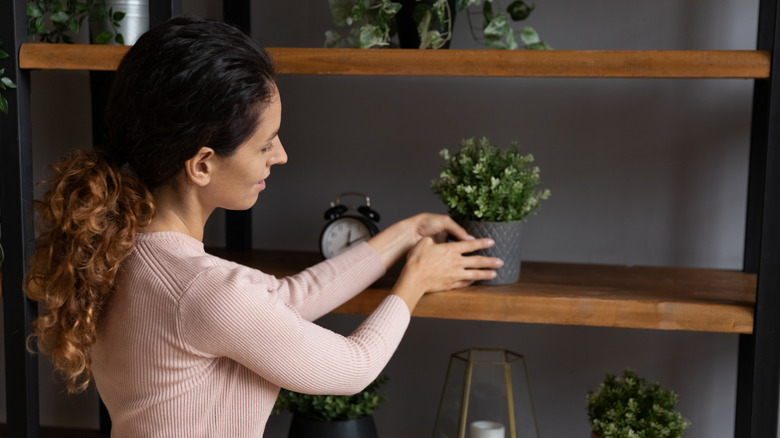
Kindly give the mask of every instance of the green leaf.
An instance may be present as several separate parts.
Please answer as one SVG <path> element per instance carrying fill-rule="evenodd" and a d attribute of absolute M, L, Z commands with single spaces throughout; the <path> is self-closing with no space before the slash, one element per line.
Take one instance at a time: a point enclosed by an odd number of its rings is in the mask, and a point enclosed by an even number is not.
<path fill-rule="evenodd" d="M 483 15 L 483 27 L 487 27 L 486 24 L 488 24 L 493 20 L 494 14 L 492 4 L 492 2 L 485 2 L 482 9 Z"/>
<path fill-rule="evenodd" d="M 62 11 L 54 13 L 49 17 L 52 22 L 57 23 L 63 23 L 67 22 L 70 17 L 66 12 Z"/>
<path fill-rule="evenodd" d="M 40 17 L 44 14 L 43 13 L 40 8 L 33 4 L 28 4 L 26 8 L 26 13 L 28 17 L 36 18 Z"/>
<path fill-rule="evenodd" d="M 112 32 L 108 31 L 103 31 L 95 37 L 94 42 L 97 44 L 103 44 L 107 43 L 111 40 L 113 36 Z"/>
<path fill-rule="evenodd" d="M 511 19 L 515 21 L 521 21 L 527 19 L 530 15 L 533 10 L 534 10 L 535 6 L 529 6 L 521 0 L 516 0 L 507 7 L 507 11 L 509 14 Z"/>
<path fill-rule="evenodd" d="M 119 11 L 113 13 L 112 18 L 113 21 L 118 22 L 122 20 L 125 16 L 126 15 L 125 12 Z"/>
<path fill-rule="evenodd" d="M 351 17 L 353 6 L 350 1 L 338 0 L 329 0 L 329 4 L 332 17 L 333 21 L 336 26 L 348 26 L 347 20 Z"/>
<path fill-rule="evenodd" d="M 1 83 L 7 87 L 10 88 L 16 88 L 16 84 L 9 78 L 7 77 L 4 77 L 0 78 L 0 83 Z"/>
<path fill-rule="evenodd" d="M 123 36 L 121 33 L 117 33 L 114 38 L 115 42 L 118 44 L 123 45 L 125 44 Z"/>
<path fill-rule="evenodd" d="M 369 24 L 365 25 L 360 28 L 360 39 L 359 43 L 361 48 L 369 48 L 377 46 L 383 46 L 388 44 L 384 38 L 384 33 L 378 26 Z"/>
<path fill-rule="evenodd" d="M 35 33 L 38 34 L 44 34 L 48 33 L 45 28 L 45 23 L 43 18 L 37 18 L 34 23 Z"/>
<path fill-rule="evenodd" d="M 72 20 L 69 24 L 69 28 L 74 34 L 78 34 L 80 30 L 81 26 L 80 22 L 76 20 Z"/>
<path fill-rule="evenodd" d="M 9 57 L 9 54 L 3 50 L 0 49 L 0 59 L 4 59 Z M 0 42 L 1 45 L 3 43 L 1 42 Z"/>
<path fill-rule="evenodd" d="M 394 2 L 390 0 L 382 0 L 382 5 L 381 3 L 380 11 L 385 14 L 389 18 L 395 16 L 400 10 L 402 7 L 402 3 Z"/>
<path fill-rule="evenodd" d="M 324 45 L 326 48 L 330 48 L 343 47 L 344 39 L 339 33 L 332 30 L 325 31 L 325 41 Z"/>
<path fill-rule="evenodd" d="M 7 100 L 4 96 L 0 95 L 0 112 L 1 112 L 7 115 L 8 114 L 8 110 L 9 108 Z"/>
<path fill-rule="evenodd" d="M 541 40 L 537 32 L 533 28 L 529 26 L 525 26 L 521 32 L 521 39 L 525 45 L 532 45 L 537 44 L 541 42 Z"/>
<path fill-rule="evenodd" d="M 494 36 L 497 37 L 505 37 L 509 34 L 513 32 L 509 24 L 509 22 L 506 16 L 501 14 L 489 21 L 487 25 L 484 29 L 484 33 L 486 37 Z"/>
<path fill-rule="evenodd" d="M 506 36 L 505 40 L 506 42 L 506 49 L 511 50 L 517 50 L 519 47 L 516 37 L 514 33 L 515 32 L 509 32 Z"/>

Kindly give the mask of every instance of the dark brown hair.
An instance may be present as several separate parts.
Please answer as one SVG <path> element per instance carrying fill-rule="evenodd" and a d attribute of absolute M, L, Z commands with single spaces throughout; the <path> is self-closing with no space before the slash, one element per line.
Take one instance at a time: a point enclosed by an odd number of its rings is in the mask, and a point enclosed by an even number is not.
<path fill-rule="evenodd" d="M 135 235 L 152 221 L 155 209 L 152 192 L 182 171 L 184 163 L 203 146 L 209 146 L 220 156 L 229 156 L 258 129 L 258 119 L 275 92 L 273 64 L 265 51 L 240 30 L 222 23 L 195 18 L 177 17 L 143 35 L 120 62 L 105 113 L 111 143 L 95 150 L 77 151 L 54 165 L 47 193 L 37 204 L 39 234 L 26 283 L 26 296 L 43 304 L 41 316 L 34 322 L 34 337 L 39 350 L 50 355 L 57 370 L 63 374 L 69 391 L 77 392 L 86 388 L 91 379 L 90 347 L 95 343 L 102 311 L 115 288 L 122 261 L 133 251 Z"/>

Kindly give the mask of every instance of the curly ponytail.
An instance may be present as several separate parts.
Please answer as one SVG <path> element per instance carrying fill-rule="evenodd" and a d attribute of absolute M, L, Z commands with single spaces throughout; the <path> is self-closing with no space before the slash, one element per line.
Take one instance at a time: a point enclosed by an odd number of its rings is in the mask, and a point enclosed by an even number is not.
<path fill-rule="evenodd" d="M 91 379 L 90 347 L 95 343 L 97 326 L 104 306 L 114 289 L 120 263 L 133 251 L 136 233 L 150 222 L 154 214 L 153 198 L 143 183 L 133 176 L 109 164 L 100 151 L 77 151 L 53 166 L 54 176 L 48 182 L 50 186 L 42 201 L 36 201 L 40 232 L 26 282 L 26 293 L 29 298 L 43 304 L 42 313 L 33 324 L 34 333 L 30 337 L 36 339 L 38 350 L 51 356 L 56 369 L 64 375 L 68 392 L 79 392 L 85 390 Z"/>

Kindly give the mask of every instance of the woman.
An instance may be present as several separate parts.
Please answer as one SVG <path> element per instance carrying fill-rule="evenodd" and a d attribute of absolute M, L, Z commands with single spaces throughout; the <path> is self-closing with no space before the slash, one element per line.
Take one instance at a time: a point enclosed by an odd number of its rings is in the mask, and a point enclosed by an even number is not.
<path fill-rule="evenodd" d="M 204 224 L 215 208 L 249 209 L 264 189 L 272 167 L 288 160 L 278 135 L 281 119 L 281 100 L 275 84 L 272 63 L 266 53 L 240 31 L 220 23 L 191 18 L 176 18 L 144 34 L 119 64 L 106 115 L 112 145 L 101 150 L 77 152 L 55 166 L 49 190 L 38 206 L 42 227 L 27 284 L 28 297 L 42 302 L 45 309 L 34 325 L 39 350 L 49 354 L 72 392 L 83 390 L 93 378 L 113 420 L 113 436 L 260 437 L 280 386 L 299 392 L 343 394 L 359 392 L 379 374 L 400 342 L 416 303 L 424 293 L 466 286 L 475 280 L 493 278 L 501 260 L 462 254 L 491 246 L 489 239 L 473 239 L 447 216 L 420 214 L 395 224 L 354 249 L 289 278 L 278 278 L 204 253 L 202 241 Z M 311 322 L 362 291 L 405 254 L 408 260 L 392 292 L 353 334 L 344 338 Z M 461 241 L 436 244 L 448 233 Z"/>

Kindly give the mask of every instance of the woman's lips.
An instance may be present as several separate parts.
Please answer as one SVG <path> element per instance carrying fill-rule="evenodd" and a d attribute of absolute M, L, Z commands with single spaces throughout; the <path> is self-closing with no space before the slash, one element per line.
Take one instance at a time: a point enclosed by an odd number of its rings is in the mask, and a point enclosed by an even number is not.
<path fill-rule="evenodd" d="M 254 187 L 259 190 L 262 190 L 266 188 L 266 185 L 265 180 L 261 180 L 261 181 L 255 184 Z"/>

